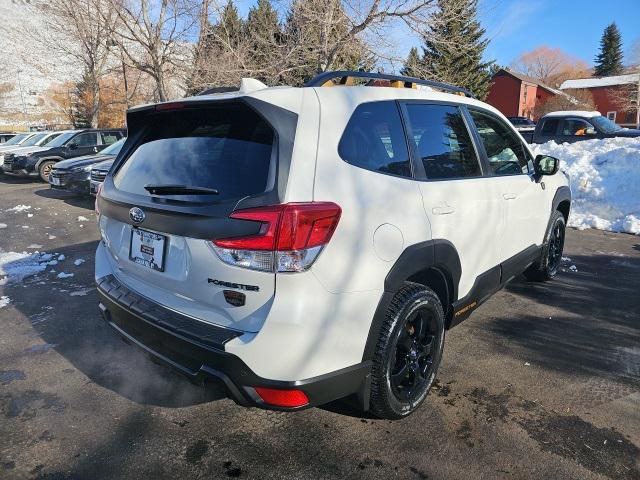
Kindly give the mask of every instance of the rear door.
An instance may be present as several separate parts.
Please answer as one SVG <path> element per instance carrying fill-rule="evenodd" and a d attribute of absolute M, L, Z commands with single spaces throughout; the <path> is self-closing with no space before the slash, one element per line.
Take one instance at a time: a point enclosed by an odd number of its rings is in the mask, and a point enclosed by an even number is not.
<path fill-rule="evenodd" d="M 549 117 L 541 119 L 536 127 L 533 140 L 536 143 L 545 143 L 552 140 L 558 140 L 558 133 L 561 121 L 561 118 Z"/>
<path fill-rule="evenodd" d="M 100 148 L 98 134 L 97 132 L 85 132 L 77 135 L 72 139 L 69 145 L 68 152 L 68 157 L 74 157 L 88 155 L 98 152 Z M 75 144 L 75 148 L 71 146 Z"/>
<path fill-rule="evenodd" d="M 247 331 L 257 331 L 271 303 L 275 289 L 275 274 L 266 266 L 264 272 L 229 265 L 221 260 L 214 249 L 213 240 L 255 234 L 263 227 L 260 223 L 229 218 L 230 213 L 238 209 L 278 203 L 278 159 L 287 152 L 278 150 L 278 138 L 289 141 L 289 132 L 275 131 L 268 121 L 243 102 L 221 104 L 196 104 L 188 108 L 137 113 L 131 121 L 135 126 L 113 171 L 106 179 L 98 203 L 101 213 L 101 228 L 114 270 L 121 281 L 137 292 L 165 306 L 202 320 Z M 218 190 L 218 194 L 172 194 L 151 188 L 165 185 L 183 186 Z M 239 290 L 247 297 L 243 306 L 234 306 L 225 299 L 225 290 Z M 297 116 L 288 111 L 279 117 L 283 125 Z M 271 105 L 274 116 L 278 109 Z"/>
<path fill-rule="evenodd" d="M 496 200 L 474 145 L 464 113 L 458 106 L 436 103 L 408 102 L 403 105 L 408 124 L 409 141 L 414 151 L 414 156 L 418 161 L 416 167 L 419 186 L 427 216 L 431 225 L 432 235 L 435 240 L 443 239 L 452 243 L 457 251 L 461 262 L 462 274 L 459 287 L 458 298 L 464 297 L 471 289 L 478 276 L 499 265 L 497 250 L 499 230 L 502 224 L 503 204 Z"/>

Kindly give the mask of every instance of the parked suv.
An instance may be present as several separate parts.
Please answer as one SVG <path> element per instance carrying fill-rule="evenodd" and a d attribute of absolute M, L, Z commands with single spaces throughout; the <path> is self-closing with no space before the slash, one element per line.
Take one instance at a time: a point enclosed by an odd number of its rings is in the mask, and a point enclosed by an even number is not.
<path fill-rule="evenodd" d="M 58 189 L 81 195 L 90 196 L 90 183 L 92 167 L 106 161 L 113 161 L 121 149 L 125 140 L 124 138 L 112 144 L 97 154 L 84 156 L 66 160 L 57 163 L 51 171 L 49 177 L 49 183 L 52 189 Z"/>
<path fill-rule="evenodd" d="M 640 137 L 640 130 L 623 128 L 596 111 L 559 111 L 547 114 L 538 121 L 533 137 L 533 143 L 544 143 L 552 140 L 558 143 L 567 142 L 571 143 L 582 140 L 618 137 Z"/>
<path fill-rule="evenodd" d="M 404 418 L 421 404 L 434 381 L 443 352 L 445 331 L 469 316 L 483 301 L 523 271 L 532 279 L 547 280 L 555 276 L 560 262 L 571 198 L 566 176 L 558 172 L 558 159 L 534 155 L 503 115 L 485 103 L 459 95 L 469 93 L 453 86 L 410 78 L 360 72 L 328 72 L 301 88 L 269 88 L 255 80 L 244 80 L 238 92 L 208 95 L 131 109 L 128 114 L 129 136 L 96 197 L 101 239 L 96 254 L 95 275 L 104 319 L 124 338 L 196 381 L 219 379 L 238 404 L 293 411 L 352 395 L 364 409 L 386 419 Z"/>
<path fill-rule="evenodd" d="M 5 155 L 3 169 L 5 173 L 22 176 L 39 176 L 43 181 L 47 181 L 52 168 L 57 162 L 67 159 L 97 153 L 125 136 L 125 131 L 118 129 L 83 129 L 66 132 L 60 135 L 45 146 L 26 154 L 11 154 Z"/>

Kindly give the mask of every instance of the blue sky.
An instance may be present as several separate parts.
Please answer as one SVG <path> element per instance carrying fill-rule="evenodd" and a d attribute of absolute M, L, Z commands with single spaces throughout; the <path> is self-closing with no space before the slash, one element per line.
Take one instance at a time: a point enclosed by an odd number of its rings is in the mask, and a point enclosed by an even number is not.
<path fill-rule="evenodd" d="M 541 45 L 562 49 L 568 54 L 581 59 L 592 65 L 599 48 L 599 43 L 603 30 L 610 22 L 615 21 L 621 31 L 627 61 L 634 42 L 640 42 L 640 0 L 480 0 L 479 14 L 481 23 L 487 31 L 487 37 L 490 41 L 485 55 L 488 60 L 493 59 L 503 66 L 507 66 L 520 54 Z M 399 53 L 406 55 L 411 47 L 420 44 L 420 40 L 412 36 L 408 30 L 398 26 L 391 33 L 400 39 L 398 46 Z M 250 6 L 256 3 L 256 0 L 234 0 L 242 16 L 246 16 Z M 288 2 L 272 0 L 273 4 L 280 10 Z"/>
<path fill-rule="evenodd" d="M 529 51 L 542 44 L 561 49 L 571 55 L 582 59 L 591 65 L 599 49 L 600 38 L 605 27 L 614 20 L 621 31 L 625 53 L 629 54 L 634 42 L 640 42 L 640 0 L 481 0 L 480 9 L 481 20 L 487 31 L 487 36 L 491 41 L 487 51 L 487 58 L 492 58 L 502 65 L 507 65 L 522 52 Z"/>

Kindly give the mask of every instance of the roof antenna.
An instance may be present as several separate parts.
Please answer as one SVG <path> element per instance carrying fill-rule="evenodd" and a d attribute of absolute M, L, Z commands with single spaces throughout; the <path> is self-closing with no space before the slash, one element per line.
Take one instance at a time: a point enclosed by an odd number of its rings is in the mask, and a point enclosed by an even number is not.
<path fill-rule="evenodd" d="M 264 83 L 256 79 L 250 78 L 242 78 L 240 85 L 239 92 L 245 94 L 264 89 L 269 88 Z"/>

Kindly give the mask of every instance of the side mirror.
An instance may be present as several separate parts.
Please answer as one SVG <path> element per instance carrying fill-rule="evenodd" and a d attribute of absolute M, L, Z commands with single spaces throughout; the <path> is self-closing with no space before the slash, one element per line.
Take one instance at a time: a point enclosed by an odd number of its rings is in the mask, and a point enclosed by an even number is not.
<path fill-rule="evenodd" d="M 538 155 L 534 160 L 534 172 L 539 176 L 549 175 L 553 175 L 558 172 L 560 161 L 556 158 L 545 155 Z"/>
<path fill-rule="evenodd" d="M 72 150 L 74 150 L 78 148 L 78 145 L 75 143 L 70 143 L 69 145 L 68 143 L 68 148 Z"/>
<path fill-rule="evenodd" d="M 585 135 L 596 135 L 597 133 L 597 132 L 594 127 L 588 127 L 585 131 Z"/>

